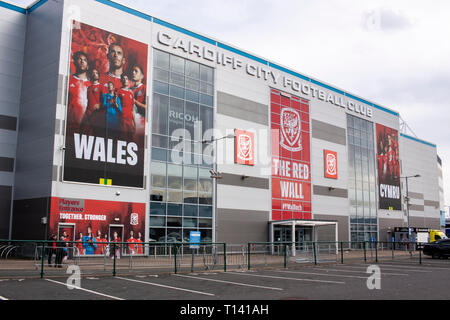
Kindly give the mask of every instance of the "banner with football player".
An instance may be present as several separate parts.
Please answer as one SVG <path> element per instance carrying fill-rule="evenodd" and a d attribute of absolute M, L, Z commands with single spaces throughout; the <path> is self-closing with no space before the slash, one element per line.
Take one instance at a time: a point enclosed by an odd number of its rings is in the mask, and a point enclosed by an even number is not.
<path fill-rule="evenodd" d="M 307 219 L 311 219 L 311 181 L 310 158 L 310 138 L 309 105 L 307 101 L 273 89 L 271 91 L 271 113 L 272 177 L 272 220 Z"/>
<path fill-rule="evenodd" d="M 376 123 L 377 147 L 377 159 L 379 195 L 379 209 L 401 210 L 400 174 L 399 153 L 399 146 L 398 131 Z"/>
<path fill-rule="evenodd" d="M 138 244 L 144 242 L 145 230 L 145 203 L 135 203 L 64 198 L 52 197 L 51 201 L 49 231 L 49 235 L 54 235 L 58 236 L 58 240 L 69 241 L 74 241 L 77 243 L 67 243 L 68 246 L 77 248 L 76 253 L 80 255 L 108 255 L 113 253 L 106 251 L 110 249 L 105 243 L 108 242 L 126 242 L 127 244 L 120 245 L 120 253 L 137 254 L 143 254 L 143 245 Z"/>
<path fill-rule="evenodd" d="M 72 30 L 68 92 L 64 173 L 64 181 L 142 188 L 144 177 L 145 121 L 147 112 L 146 85 L 147 77 L 148 45 L 74 20 Z"/>

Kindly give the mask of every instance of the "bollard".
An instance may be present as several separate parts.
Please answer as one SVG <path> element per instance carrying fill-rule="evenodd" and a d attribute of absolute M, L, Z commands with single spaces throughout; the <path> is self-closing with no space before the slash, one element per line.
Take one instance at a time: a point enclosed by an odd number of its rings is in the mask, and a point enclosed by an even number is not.
<path fill-rule="evenodd" d="M 317 243 L 313 242 L 313 246 L 314 262 L 316 266 L 317 264 L 317 259 L 316 248 L 316 244 Z"/>
<path fill-rule="evenodd" d="M 344 253 L 343 246 L 343 242 L 340 242 L 341 248 L 341 264 L 344 264 Z"/>
<path fill-rule="evenodd" d="M 45 252 L 45 243 L 42 243 L 42 247 L 41 260 L 41 272 L 40 276 L 42 280 L 44 276 L 44 268 Z"/>
<path fill-rule="evenodd" d="M 363 242 L 363 246 L 364 256 L 364 262 L 366 263 L 367 262 L 366 247 L 366 242 Z"/>
<path fill-rule="evenodd" d="M 116 245 L 117 244 L 113 243 L 113 275 L 115 278 L 116 274 L 116 255 L 117 257 L 116 250 Z"/>
<path fill-rule="evenodd" d="M 375 249 L 376 259 L 376 263 L 378 263 L 378 243 L 379 242 L 375 241 Z"/>
<path fill-rule="evenodd" d="M 226 243 L 224 243 L 224 272 L 228 271 L 227 270 L 227 252 Z"/>
<path fill-rule="evenodd" d="M 251 246 L 249 242 L 248 244 L 247 258 L 248 260 L 248 270 L 252 269 L 251 268 L 250 254 L 250 250 Z"/>
<path fill-rule="evenodd" d="M 285 244 L 284 247 L 284 268 L 287 268 L 287 244 Z"/>
<path fill-rule="evenodd" d="M 177 249 L 176 244 L 173 245 L 174 251 L 174 273 L 177 274 Z"/>

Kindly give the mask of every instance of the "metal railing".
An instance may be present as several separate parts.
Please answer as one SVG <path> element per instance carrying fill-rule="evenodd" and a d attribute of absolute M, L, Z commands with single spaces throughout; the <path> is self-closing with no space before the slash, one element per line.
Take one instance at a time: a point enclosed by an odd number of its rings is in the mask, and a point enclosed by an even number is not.
<path fill-rule="evenodd" d="M 418 263 L 422 263 L 422 254 L 416 243 L 382 242 L 301 242 L 293 244 L 289 242 L 252 242 L 244 244 L 209 243 L 155 242 L 140 243 L 120 242 L 99 242 L 94 244 L 89 242 L 21 241 L 0 240 L 0 276 L 44 276 L 61 275 L 69 265 L 78 266 L 83 274 L 103 274 L 112 275 L 143 272 L 160 273 L 194 272 L 211 270 L 224 271 L 231 269 L 248 269 L 262 267 L 287 267 L 302 264 L 341 263 L 356 261 L 367 262 L 375 262 L 398 259 L 415 259 Z"/>

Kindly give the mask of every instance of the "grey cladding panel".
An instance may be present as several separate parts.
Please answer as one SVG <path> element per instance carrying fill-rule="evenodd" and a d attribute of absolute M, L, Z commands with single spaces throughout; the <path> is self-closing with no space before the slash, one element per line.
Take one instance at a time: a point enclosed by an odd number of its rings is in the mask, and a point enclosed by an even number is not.
<path fill-rule="evenodd" d="M 13 172 L 14 170 L 14 159 L 12 158 L 0 157 L 0 171 L 9 172 Z"/>
<path fill-rule="evenodd" d="M 244 177 L 240 175 L 228 174 L 222 174 L 223 178 L 222 179 L 218 179 L 218 184 L 225 185 L 230 185 L 234 186 L 254 188 L 265 189 L 269 189 L 269 181 L 268 179 L 253 177 L 248 177 L 242 178 Z"/>
<path fill-rule="evenodd" d="M 335 188 L 331 190 L 329 186 L 322 186 L 314 185 L 313 187 L 313 191 L 314 195 L 318 195 L 325 196 L 334 197 L 347 198 L 348 196 L 348 190 L 346 189 Z"/>
<path fill-rule="evenodd" d="M 2 129 L 16 131 L 17 127 L 17 118 L 3 115 L 0 115 L 0 129 Z"/>
<path fill-rule="evenodd" d="M 9 235 L 9 226 L 10 216 L 12 192 L 12 187 L 8 186 L 0 186 L 0 239 L 7 239 Z"/>
<path fill-rule="evenodd" d="M 253 122 L 265 125 L 268 125 L 268 106 L 228 94 L 222 92 L 218 92 L 217 101 L 217 112 L 224 115 L 236 118 Z"/>
<path fill-rule="evenodd" d="M 427 206 L 432 207 L 439 208 L 440 204 L 438 201 L 426 200 L 424 200 L 424 205 Z"/>
<path fill-rule="evenodd" d="M 342 128 L 326 123 L 312 119 L 312 137 L 314 138 L 323 140 L 342 145 L 346 145 L 346 129 Z"/>

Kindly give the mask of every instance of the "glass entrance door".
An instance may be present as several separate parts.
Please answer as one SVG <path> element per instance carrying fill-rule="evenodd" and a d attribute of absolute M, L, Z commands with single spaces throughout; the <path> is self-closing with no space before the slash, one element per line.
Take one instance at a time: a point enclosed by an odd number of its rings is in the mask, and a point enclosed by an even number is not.
<path fill-rule="evenodd" d="M 311 244 L 310 242 L 312 241 L 313 237 L 313 228 L 311 227 L 297 227 L 296 230 L 296 244 L 297 250 L 302 251 L 308 248 Z"/>
<path fill-rule="evenodd" d="M 292 231 L 291 227 L 275 227 L 274 230 L 274 241 L 277 242 L 292 242 Z"/>

